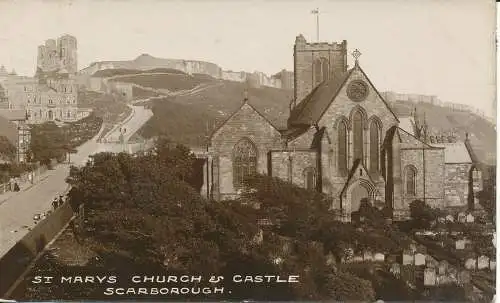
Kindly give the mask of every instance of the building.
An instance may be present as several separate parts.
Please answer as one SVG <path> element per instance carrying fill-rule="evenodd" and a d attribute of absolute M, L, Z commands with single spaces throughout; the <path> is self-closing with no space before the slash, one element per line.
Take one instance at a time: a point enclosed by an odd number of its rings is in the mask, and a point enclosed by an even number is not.
<path fill-rule="evenodd" d="M 77 69 L 77 57 L 76 38 L 66 35 L 55 40 L 49 38 L 44 45 L 38 47 L 37 69 L 34 77 L 19 76 L 12 74 L 3 77 L 0 84 L 4 89 L 4 93 L 7 97 L 7 108 L 26 111 L 28 118 L 27 124 L 43 123 L 49 121 L 58 121 L 69 122 L 78 120 L 78 88 L 75 77 Z M 2 100 L 0 96 L 0 106 Z"/>
<path fill-rule="evenodd" d="M 361 199 L 367 199 L 373 203 L 381 200 L 392 211 L 394 220 L 409 218 L 409 204 L 415 200 L 421 200 L 430 205 L 441 208 L 462 203 L 466 206 L 473 192 L 464 190 L 455 194 L 461 195 L 456 202 L 454 196 L 448 197 L 446 190 L 454 186 L 457 179 L 466 184 L 470 181 L 471 157 L 465 157 L 466 163 L 448 163 L 447 157 L 454 154 L 454 148 L 447 146 L 434 146 L 426 142 L 426 136 L 421 134 L 418 121 L 407 123 L 406 130 L 400 127 L 401 121 L 377 90 L 361 66 L 357 53 L 354 67 L 347 69 L 347 42 L 337 43 L 308 43 L 301 34 L 296 38 L 294 52 L 294 87 L 295 95 L 286 129 L 278 129 L 251 104 L 251 99 L 245 98 L 239 108 L 218 128 L 212 133 L 209 144 L 204 188 L 209 188 L 208 197 L 217 200 L 230 199 L 238 196 L 243 188 L 243 180 L 250 174 L 261 173 L 280 178 L 302 187 L 329 195 L 334 199 L 330 209 L 340 214 L 339 219 L 350 222 L 352 213 L 358 211 Z M 446 172 L 457 166 L 465 167 L 450 177 Z M 469 153 L 463 142 L 461 151 Z"/>
<path fill-rule="evenodd" d="M 50 39 L 46 40 L 44 45 L 38 46 L 37 67 L 40 70 L 44 72 L 53 72 L 65 69 L 69 74 L 74 74 L 78 72 L 77 65 L 77 39 L 70 35 L 63 35 L 56 40 Z"/>
<path fill-rule="evenodd" d="M 10 140 L 12 144 L 16 147 L 16 156 L 15 161 L 20 163 L 28 161 L 27 160 L 31 139 L 31 134 L 29 126 L 26 124 L 27 120 L 26 112 L 22 110 L 0 109 L 0 116 L 12 124 L 4 127 L 9 129 L 15 130 L 16 137 Z"/>

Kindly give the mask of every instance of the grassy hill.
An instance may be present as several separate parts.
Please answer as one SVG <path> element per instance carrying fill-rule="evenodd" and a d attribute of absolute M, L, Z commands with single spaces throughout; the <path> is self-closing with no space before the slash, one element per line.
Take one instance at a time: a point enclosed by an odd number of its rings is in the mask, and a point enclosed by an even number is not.
<path fill-rule="evenodd" d="M 169 78 L 158 75 L 130 76 L 135 81 L 140 81 L 141 85 L 157 88 L 178 89 L 189 89 L 201 83 L 211 84 L 208 88 L 200 92 L 188 95 L 164 98 L 153 102 L 152 107 L 154 115 L 138 133 L 142 136 L 147 138 L 161 134 L 165 134 L 178 142 L 192 146 L 202 146 L 206 144 L 207 135 L 219 126 L 233 112 L 241 105 L 245 89 L 248 90 L 249 102 L 278 128 L 284 128 L 289 114 L 289 104 L 294 92 L 270 87 L 250 88 L 244 83 L 216 80 L 206 76 L 194 75 L 183 78 L 175 75 Z M 424 112 L 431 132 L 445 132 L 454 131 L 459 140 L 464 140 L 467 132 L 479 159 L 489 164 L 494 164 L 496 160 L 496 131 L 492 125 L 481 117 L 469 112 L 456 111 L 435 105 L 423 103 L 417 105 L 417 113 L 423 118 Z M 398 116 L 409 116 L 415 104 L 410 102 L 398 101 L 390 104 L 393 109 Z"/>
<path fill-rule="evenodd" d="M 148 70 L 127 69 L 125 68 L 119 68 L 117 69 L 106 69 L 95 72 L 92 76 L 95 77 L 109 77 L 125 75 L 137 75 L 141 74 L 160 73 L 182 74 L 186 74 L 184 72 L 179 70 L 168 68 L 156 68 Z"/>
<path fill-rule="evenodd" d="M 206 79 L 194 77 L 193 76 L 178 74 L 152 74 L 144 75 L 138 74 L 124 77 L 120 77 L 117 81 L 137 84 L 141 86 L 148 87 L 156 89 L 167 89 L 171 91 L 187 90 L 195 88 L 198 85 L 208 82 Z"/>
<path fill-rule="evenodd" d="M 147 138 L 161 134 L 167 135 L 179 143 L 197 147 L 205 145 L 208 134 L 221 125 L 231 113 L 235 111 L 241 104 L 245 89 L 247 89 L 250 102 L 277 127 L 285 127 L 288 113 L 288 105 L 293 93 L 289 91 L 272 88 L 248 88 L 246 84 L 228 81 L 220 81 L 214 85 L 196 94 L 172 97 L 166 97 L 160 100 L 155 100 L 152 104 L 153 117 L 147 122 L 139 132 L 141 136 Z"/>

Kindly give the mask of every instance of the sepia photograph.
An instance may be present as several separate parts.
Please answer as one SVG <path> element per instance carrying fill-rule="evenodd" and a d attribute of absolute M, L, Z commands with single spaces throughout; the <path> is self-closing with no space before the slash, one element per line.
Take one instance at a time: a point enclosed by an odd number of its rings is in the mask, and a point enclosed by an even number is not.
<path fill-rule="evenodd" d="M 266 0 L 120 0 L 6 0 L 0 2 L 0 272 L 0 302 L 45 301 L 267 302 L 271 301 L 376 302 L 495 302 L 496 288 L 497 7 L 493 0 L 316 0 L 310 1 Z"/>

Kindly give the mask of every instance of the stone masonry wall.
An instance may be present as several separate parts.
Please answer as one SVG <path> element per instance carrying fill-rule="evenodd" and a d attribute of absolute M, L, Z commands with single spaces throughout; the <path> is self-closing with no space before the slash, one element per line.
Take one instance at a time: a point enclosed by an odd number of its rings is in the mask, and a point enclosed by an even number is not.
<path fill-rule="evenodd" d="M 283 146 L 280 133 L 264 118 L 252 107 L 247 102 L 220 128 L 213 134 L 211 141 L 211 152 L 219 157 L 213 163 L 217 166 L 213 171 L 217 173 L 214 176 L 214 191 L 219 192 L 222 199 L 225 195 L 230 196 L 235 194 L 233 183 L 233 169 L 232 164 L 233 148 L 241 139 L 246 138 L 253 142 L 257 150 L 257 155 L 258 159 L 257 168 L 258 173 L 268 174 L 268 152 L 273 149 L 281 149 Z"/>
<path fill-rule="evenodd" d="M 337 71 L 345 71 L 347 68 L 347 43 L 345 40 L 341 43 L 335 43 L 331 44 L 327 43 L 308 43 L 302 36 L 298 36 L 294 48 L 294 63 L 295 95 L 295 100 L 298 102 L 302 100 L 314 87 L 313 78 L 314 73 L 313 66 L 316 59 L 323 58 L 329 60 L 330 72 Z"/>
<path fill-rule="evenodd" d="M 443 207 L 444 191 L 443 192 L 444 168 L 444 150 L 440 149 L 425 149 L 425 151 L 421 149 L 401 149 L 401 176 L 402 182 L 403 208 L 407 210 L 410 204 L 415 200 L 425 200 L 426 203 L 433 207 Z M 416 196 L 409 196 L 406 191 L 406 169 L 404 169 L 410 165 L 417 169 L 416 184 Z M 425 172 L 425 180 L 424 177 L 424 170 Z"/>
<path fill-rule="evenodd" d="M 445 164 L 445 178 L 444 182 L 445 204 L 446 207 L 464 206 L 468 205 L 469 183 L 469 173 L 471 166 L 471 164 L 464 163 L 466 164 Z"/>
<path fill-rule="evenodd" d="M 285 181 L 289 180 L 290 164 L 291 162 L 291 180 L 293 184 L 305 188 L 305 179 L 304 170 L 311 167 L 315 169 L 317 174 L 317 155 L 316 151 L 313 150 L 309 151 L 275 151 L 271 152 L 272 168 L 272 176 L 277 177 Z M 318 176 L 316 175 L 316 181 Z"/>

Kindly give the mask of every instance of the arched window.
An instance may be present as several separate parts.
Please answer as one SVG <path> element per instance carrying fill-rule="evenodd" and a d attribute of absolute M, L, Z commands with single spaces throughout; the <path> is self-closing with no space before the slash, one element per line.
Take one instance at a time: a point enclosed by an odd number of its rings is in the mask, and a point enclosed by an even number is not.
<path fill-rule="evenodd" d="M 416 194 L 416 179 L 417 173 L 416 169 L 412 166 L 407 166 L 405 169 L 406 195 L 411 196 L 415 196 Z"/>
<path fill-rule="evenodd" d="M 356 111 L 353 116 L 352 122 L 353 138 L 353 162 L 359 159 L 363 160 L 363 117 L 360 111 Z"/>
<path fill-rule="evenodd" d="M 313 167 L 309 167 L 305 169 L 303 174 L 304 176 L 304 184 L 306 189 L 309 190 L 314 190 L 316 186 L 316 173 L 314 168 Z"/>
<path fill-rule="evenodd" d="M 347 175 L 347 128 L 345 123 L 341 122 L 338 126 L 338 169 L 339 173 L 343 176 Z"/>
<path fill-rule="evenodd" d="M 379 125 L 374 119 L 371 123 L 370 128 L 370 171 L 373 173 L 379 172 L 380 168 L 379 162 L 380 154 L 379 146 L 380 132 Z"/>
<path fill-rule="evenodd" d="M 257 171 L 257 151 L 254 144 L 248 139 L 244 138 L 238 142 L 235 146 L 233 150 L 233 184 L 236 189 L 242 189 L 244 180 L 249 176 L 254 175 Z"/>
<path fill-rule="evenodd" d="M 315 85 L 317 85 L 326 80 L 329 79 L 329 67 L 328 60 L 325 58 L 320 58 L 316 60 L 315 59 L 314 68 L 314 73 Z"/>

